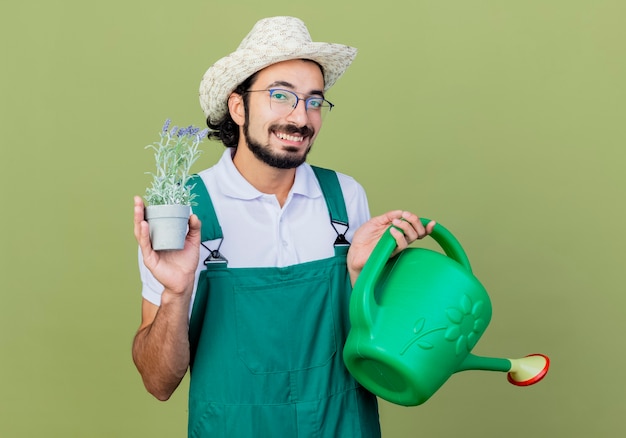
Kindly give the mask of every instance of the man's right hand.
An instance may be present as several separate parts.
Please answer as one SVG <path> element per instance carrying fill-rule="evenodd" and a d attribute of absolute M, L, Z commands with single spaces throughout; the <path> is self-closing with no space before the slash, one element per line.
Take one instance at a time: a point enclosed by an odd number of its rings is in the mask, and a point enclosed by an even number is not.
<path fill-rule="evenodd" d="M 195 274 L 199 261 L 199 255 L 201 228 L 201 223 L 197 216 L 192 214 L 189 219 L 189 230 L 186 237 L 184 249 L 172 251 L 155 251 L 152 247 L 149 234 L 149 225 L 144 216 L 145 206 L 140 196 L 134 196 L 134 234 L 141 250 L 144 264 L 168 292 L 178 294 L 192 294 L 195 278 Z"/>

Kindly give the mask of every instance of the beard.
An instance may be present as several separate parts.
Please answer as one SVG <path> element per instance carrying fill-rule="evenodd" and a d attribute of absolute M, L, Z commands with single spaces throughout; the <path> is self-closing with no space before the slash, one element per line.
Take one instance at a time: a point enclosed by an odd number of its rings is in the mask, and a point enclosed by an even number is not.
<path fill-rule="evenodd" d="M 302 155 L 298 155 L 299 148 L 293 147 L 284 147 L 284 152 L 273 152 L 268 144 L 264 145 L 252 138 L 249 133 L 247 120 L 243 130 L 244 136 L 248 147 L 255 157 L 264 163 L 272 167 L 282 169 L 290 169 L 298 167 L 306 161 L 307 156 L 311 149 L 312 144 L 306 149 Z M 306 126 L 299 128 L 290 125 L 282 126 L 274 125 L 270 127 L 270 131 L 278 131 L 290 134 L 298 134 L 307 138 L 312 136 L 314 132 L 312 129 Z"/>

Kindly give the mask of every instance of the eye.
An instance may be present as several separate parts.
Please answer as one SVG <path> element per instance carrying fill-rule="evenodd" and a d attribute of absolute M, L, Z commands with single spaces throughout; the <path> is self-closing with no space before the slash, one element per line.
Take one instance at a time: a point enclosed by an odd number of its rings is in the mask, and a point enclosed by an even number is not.
<path fill-rule="evenodd" d="M 273 90 L 271 94 L 271 97 L 273 101 L 284 103 L 288 103 L 289 101 L 293 100 L 290 96 L 288 92 L 281 90 Z"/>
<path fill-rule="evenodd" d="M 324 104 L 324 99 L 320 98 L 309 98 L 308 101 L 308 108 L 312 109 L 313 110 L 318 110 L 322 108 Z"/>

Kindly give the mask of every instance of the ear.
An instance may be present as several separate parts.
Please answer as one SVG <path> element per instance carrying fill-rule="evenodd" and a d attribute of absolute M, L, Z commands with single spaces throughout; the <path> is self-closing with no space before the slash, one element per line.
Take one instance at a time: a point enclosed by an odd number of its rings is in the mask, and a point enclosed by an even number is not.
<path fill-rule="evenodd" d="M 245 116 L 245 111 L 243 99 L 243 96 L 236 93 L 231 93 L 228 100 L 228 107 L 231 117 L 236 124 L 240 126 L 244 126 Z"/>

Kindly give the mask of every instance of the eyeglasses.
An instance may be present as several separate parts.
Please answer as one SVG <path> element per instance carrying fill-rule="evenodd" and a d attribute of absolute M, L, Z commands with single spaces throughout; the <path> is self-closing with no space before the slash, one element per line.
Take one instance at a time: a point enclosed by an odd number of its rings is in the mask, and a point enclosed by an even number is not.
<path fill-rule="evenodd" d="M 269 92 L 270 102 L 270 108 L 275 112 L 283 116 L 291 113 L 297 106 L 300 101 L 304 101 L 306 110 L 309 117 L 318 117 L 323 118 L 335 105 L 320 96 L 312 96 L 305 98 L 301 98 L 294 91 L 277 88 L 272 88 L 263 90 L 247 90 L 246 93 L 255 92 Z"/>

